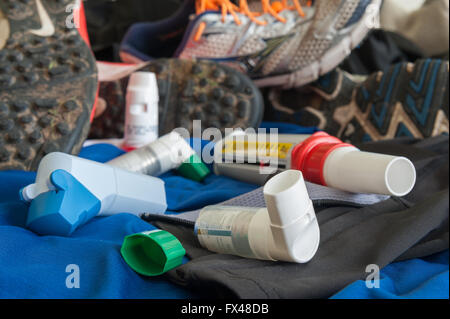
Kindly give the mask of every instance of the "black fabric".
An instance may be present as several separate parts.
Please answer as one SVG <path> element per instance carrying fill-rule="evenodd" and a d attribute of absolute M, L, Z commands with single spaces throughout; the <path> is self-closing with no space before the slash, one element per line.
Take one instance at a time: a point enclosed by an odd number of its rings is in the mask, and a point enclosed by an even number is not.
<path fill-rule="evenodd" d="M 206 293 L 210 292 L 222 297 L 241 298 L 327 298 L 356 280 L 365 279 L 366 275 L 365 270 L 367 265 L 376 264 L 381 268 L 396 261 L 426 256 L 448 249 L 448 221 L 449 203 L 448 180 L 448 135 L 421 141 L 402 139 L 364 144 L 359 147 L 364 150 L 396 155 L 407 155 L 415 164 L 418 174 L 417 185 L 409 195 L 403 198 L 392 198 L 380 203 L 362 208 L 336 207 L 315 207 L 321 230 L 321 241 L 319 249 L 313 260 L 306 264 L 299 264 L 253 260 L 235 256 L 212 253 L 202 248 L 190 228 L 158 222 L 156 225 L 172 233 L 179 238 L 192 260 L 167 274 L 174 283 Z"/>
<path fill-rule="evenodd" d="M 425 54 L 413 43 L 399 34 L 381 29 L 374 29 L 369 34 L 359 47 L 353 50 L 350 56 L 342 63 L 341 68 L 346 71 L 352 74 L 368 75 L 380 71 L 385 71 L 394 64 L 402 62 L 414 62 L 419 59 L 424 58 Z"/>

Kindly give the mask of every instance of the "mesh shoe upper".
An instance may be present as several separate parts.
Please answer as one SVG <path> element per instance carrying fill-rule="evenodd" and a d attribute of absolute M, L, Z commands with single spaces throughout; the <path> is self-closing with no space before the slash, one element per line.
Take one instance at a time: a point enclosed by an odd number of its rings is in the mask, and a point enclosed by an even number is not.
<path fill-rule="evenodd" d="M 295 10 L 285 10 L 279 13 L 285 22 L 278 21 L 274 16 L 268 13 L 261 15 L 258 19 L 262 21 L 267 21 L 267 25 L 258 25 L 243 13 L 236 13 L 241 23 L 237 25 L 233 15 L 229 14 L 222 21 L 222 13 L 215 11 L 207 11 L 198 16 L 190 23 L 183 42 L 178 50 L 177 55 L 181 58 L 207 58 L 226 63 L 245 72 L 254 77 L 263 76 L 275 72 L 283 57 L 286 50 L 298 45 L 299 39 L 307 32 L 315 13 L 315 6 L 304 8 L 305 17 L 301 17 Z M 195 32 L 202 23 L 206 23 L 205 31 L 199 40 L 195 41 Z M 254 2 L 252 7 L 257 9 Z M 253 1 L 259 3 L 261 1 Z"/>
<path fill-rule="evenodd" d="M 289 63 L 288 70 L 291 71 L 305 67 L 316 60 L 324 54 L 324 52 L 346 35 L 351 27 L 350 23 L 353 21 L 355 23 L 362 17 L 364 12 L 371 1 L 369 0 L 351 0 L 349 1 L 334 0 L 330 1 L 318 1 L 316 5 L 316 14 L 310 27 L 302 39 L 300 44 L 295 52 L 293 52 L 292 61 Z"/>
<path fill-rule="evenodd" d="M 245 13 L 236 13 L 241 23 L 237 24 L 233 15 L 229 13 L 223 20 L 221 12 L 214 11 L 207 11 L 195 17 L 189 26 L 184 39 L 177 53 L 180 58 L 206 58 L 225 62 L 248 73 L 255 78 L 291 72 L 302 68 L 317 60 L 340 38 L 350 31 L 351 25 L 359 21 L 371 0 L 332 0 L 328 1 L 317 1 L 311 6 L 303 6 L 304 17 L 295 10 L 284 10 L 278 13 L 286 21 L 280 21 L 270 13 L 265 13 L 257 18 L 268 23 L 264 25 L 257 25 Z M 202 24 L 206 24 L 205 29 L 200 39 L 196 41 L 195 32 Z M 253 10 L 257 9 L 257 5 L 261 1 L 253 1 L 249 5 Z"/>

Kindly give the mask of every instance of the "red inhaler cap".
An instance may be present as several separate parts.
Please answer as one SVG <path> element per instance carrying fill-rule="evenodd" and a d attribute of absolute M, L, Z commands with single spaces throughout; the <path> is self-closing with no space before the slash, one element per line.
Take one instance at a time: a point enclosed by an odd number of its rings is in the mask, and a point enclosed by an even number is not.
<path fill-rule="evenodd" d="M 330 135 L 324 132 L 317 132 L 293 149 L 291 157 L 291 168 L 302 171 L 305 179 L 310 182 L 327 186 L 323 172 L 325 162 L 330 153 L 338 148 L 345 147 L 352 147 L 352 145 L 343 142 L 337 138 Z"/>

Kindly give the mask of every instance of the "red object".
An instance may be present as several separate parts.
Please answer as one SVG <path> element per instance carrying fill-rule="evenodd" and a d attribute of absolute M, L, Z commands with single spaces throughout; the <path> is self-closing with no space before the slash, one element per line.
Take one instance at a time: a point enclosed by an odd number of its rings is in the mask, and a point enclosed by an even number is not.
<path fill-rule="evenodd" d="M 345 147 L 354 147 L 351 145 L 343 142 L 337 138 L 329 135 L 324 132 L 317 132 L 293 149 L 291 157 L 291 168 L 299 170 L 303 173 L 305 180 L 310 182 L 327 186 L 323 173 L 325 162 L 330 153 L 338 148 Z"/>
<path fill-rule="evenodd" d="M 74 9 L 74 21 L 78 22 L 77 27 L 77 29 L 84 41 L 90 46 L 90 42 L 89 39 L 87 26 L 84 8 L 84 5 L 82 1 L 79 1 L 80 5 Z"/>
<path fill-rule="evenodd" d="M 78 23 L 76 23 L 77 29 L 80 35 L 85 42 L 90 48 L 90 42 L 88 32 L 84 7 L 83 1 L 79 1 L 79 6 L 76 6 L 74 10 L 74 21 Z M 99 94 L 99 87 L 97 87 L 97 91 L 96 96 L 92 110 L 90 118 L 91 123 L 92 122 L 94 118 Z"/>
<path fill-rule="evenodd" d="M 122 146 L 122 150 L 124 150 L 126 152 L 130 152 L 136 150 L 136 148 L 134 147 L 124 145 Z"/>

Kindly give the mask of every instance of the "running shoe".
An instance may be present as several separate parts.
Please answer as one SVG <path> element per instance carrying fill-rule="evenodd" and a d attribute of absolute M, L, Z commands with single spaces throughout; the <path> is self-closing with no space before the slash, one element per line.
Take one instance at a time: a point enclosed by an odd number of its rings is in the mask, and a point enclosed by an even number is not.
<path fill-rule="evenodd" d="M 100 139 L 123 138 L 124 130 L 126 103 L 126 93 L 129 77 L 133 72 L 152 72 L 156 74 L 160 96 L 159 107 L 159 136 L 163 135 L 179 127 L 185 128 L 192 134 L 194 120 L 200 120 L 202 129 L 211 128 L 217 128 L 224 132 L 225 128 L 258 128 L 262 120 L 264 109 L 263 100 L 259 90 L 248 77 L 238 71 L 214 62 L 173 59 L 159 59 L 140 65 L 123 66 L 111 64 L 99 64 L 100 83 L 99 102 L 99 111 L 94 119 L 89 139 Z M 107 72 L 111 75 L 103 77 Z"/>
<path fill-rule="evenodd" d="M 385 72 L 377 72 L 366 78 L 352 76 L 345 72 L 338 69 L 322 77 L 315 83 L 302 90 L 272 91 L 269 95 L 274 111 L 270 116 L 272 120 L 290 122 L 305 126 L 314 126 L 347 142 L 357 143 L 390 139 L 407 136 L 421 139 L 449 132 L 449 61 L 427 59 L 418 61 L 414 64 L 410 63 L 401 63 L 393 66 Z"/>
<path fill-rule="evenodd" d="M 74 154 L 78 153 L 89 132 L 90 118 L 97 91 L 96 67 L 95 60 L 86 41 L 86 29 L 77 28 L 78 22 L 82 27 L 84 20 L 81 8 L 76 6 L 76 1 L 68 0 L 32 0 L 26 1 L 0 0 L 0 170 L 36 170 L 41 158 L 51 152 L 57 151 Z"/>
<path fill-rule="evenodd" d="M 340 64 L 376 24 L 381 0 L 285 0 L 272 2 L 268 0 L 240 0 L 237 6 L 229 0 L 190 0 L 173 17 L 154 23 L 140 23 L 131 27 L 124 38 L 121 47 L 121 57 L 126 62 L 148 61 L 161 52 L 167 53 L 167 42 L 181 32 L 187 14 L 195 8 L 195 13 L 189 23 L 182 40 L 173 56 L 185 59 L 205 59 L 226 64 L 247 74 L 261 87 L 269 86 L 298 87 L 314 81 Z"/>

